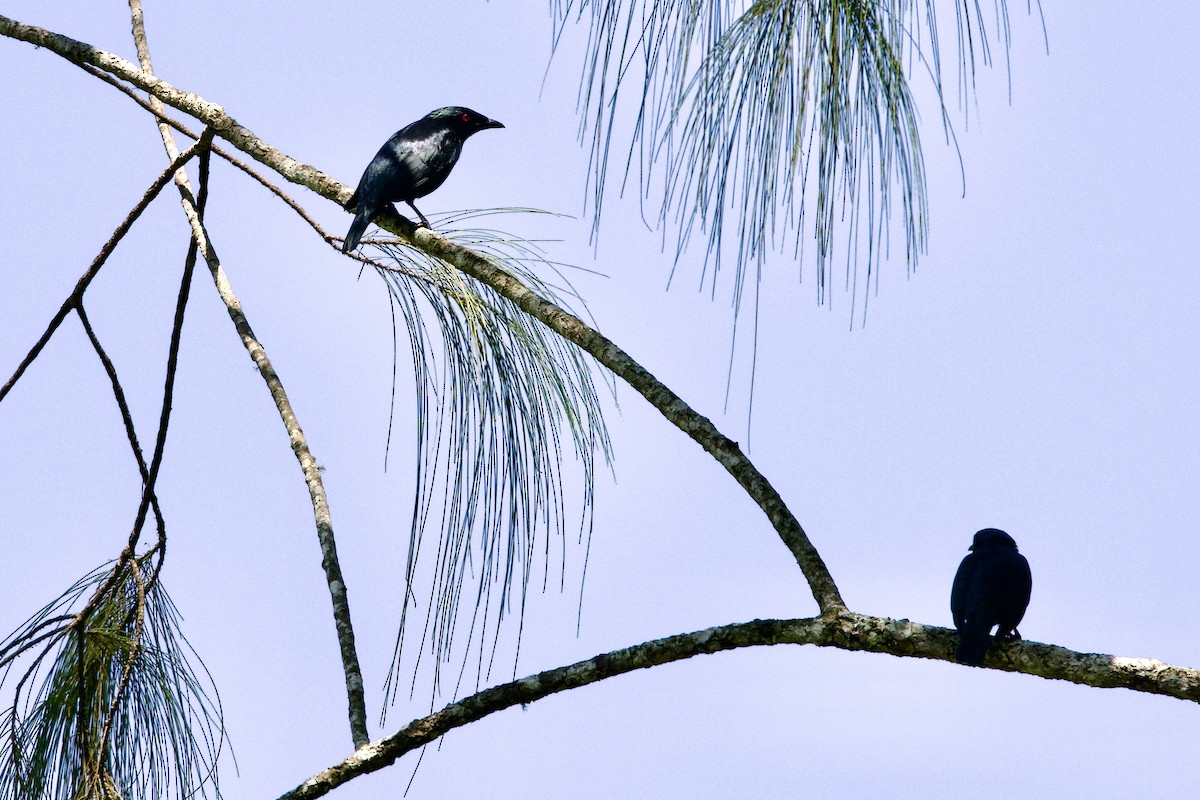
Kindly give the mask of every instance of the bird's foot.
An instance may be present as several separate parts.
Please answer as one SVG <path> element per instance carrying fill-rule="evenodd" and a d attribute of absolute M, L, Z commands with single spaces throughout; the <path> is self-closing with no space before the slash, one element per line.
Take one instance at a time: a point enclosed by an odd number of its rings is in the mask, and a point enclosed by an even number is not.
<path fill-rule="evenodd" d="M 1011 631 L 1001 634 L 997 634 L 996 639 L 1003 642 L 1013 642 L 1022 640 L 1021 634 L 1015 629 Z"/>
<path fill-rule="evenodd" d="M 413 226 L 414 230 L 424 228 L 432 231 L 434 230 L 427 220 L 423 218 L 415 221 L 408 217 L 400 214 L 400 217 Z"/>
<path fill-rule="evenodd" d="M 420 221 L 416 227 L 424 227 L 432 231 L 432 227 L 424 215 L 415 205 L 412 201 L 406 201 L 407 203 L 417 215 Z"/>

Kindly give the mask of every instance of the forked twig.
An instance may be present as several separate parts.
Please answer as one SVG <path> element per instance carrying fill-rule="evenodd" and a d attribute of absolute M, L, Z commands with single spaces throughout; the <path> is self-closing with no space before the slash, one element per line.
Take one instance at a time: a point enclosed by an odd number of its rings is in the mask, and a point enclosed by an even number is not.
<path fill-rule="evenodd" d="M 24 358 L 8 381 L 0 389 L 1 402 L 37 357 L 71 310 L 77 307 L 89 285 L 122 239 L 145 210 L 176 172 L 203 149 L 198 141 L 172 160 L 171 164 L 156 178 L 139 201 L 115 230 L 50 322 L 46 330 Z"/>

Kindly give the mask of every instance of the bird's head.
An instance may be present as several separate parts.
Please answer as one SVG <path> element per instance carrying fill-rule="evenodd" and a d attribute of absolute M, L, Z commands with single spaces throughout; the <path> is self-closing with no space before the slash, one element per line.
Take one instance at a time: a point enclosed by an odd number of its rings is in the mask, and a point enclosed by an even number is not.
<path fill-rule="evenodd" d="M 973 551 L 983 547 L 992 547 L 1003 546 L 1018 549 L 1015 540 L 1008 534 L 1002 530 L 994 528 L 985 528 L 977 532 L 974 536 L 973 543 L 968 549 Z"/>
<path fill-rule="evenodd" d="M 459 106 L 448 106 L 436 110 L 430 113 L 428 117 L 442 122 L 465 138 L 481 130 L 489 128 L 504 128 L 503 124 L 468 108 Z"/>

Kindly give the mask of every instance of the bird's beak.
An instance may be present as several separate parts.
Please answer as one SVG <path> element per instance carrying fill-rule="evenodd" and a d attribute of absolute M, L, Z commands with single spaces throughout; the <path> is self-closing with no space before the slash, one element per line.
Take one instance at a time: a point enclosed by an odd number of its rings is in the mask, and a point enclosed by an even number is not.
<path fill-rule="evenodd" d="M 505 128 L 504 124 L 496 120 L 488 119 L 488 121 L 482 126 L 484 129 L 491 128 Z"/>

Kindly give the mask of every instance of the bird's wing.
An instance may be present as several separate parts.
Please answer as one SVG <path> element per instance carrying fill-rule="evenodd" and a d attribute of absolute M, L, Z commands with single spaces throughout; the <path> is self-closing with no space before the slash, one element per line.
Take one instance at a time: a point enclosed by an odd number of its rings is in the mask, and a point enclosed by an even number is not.
<path fill-rule="evenodd" d="M 1027 606 L 1031 596 L 1032 582 L 1031 571 L 1027 559 L 1022 555 L 1018 554 L 1019 563 L 1018 567 L 1019 583 L 1023 605 Z"/>
<path fill-rule="evenodd" d="M 402 198 L 407 200 L 426 196 L 438 188 L 445 180 L 461 154 L 462 141 L 458 134 L 451 130 L 445 128 L 433 131 L 422 137 L 405 142 L 399 156 L 412 180 L 411 197 Z"/>
<path fill-rule="evenodd" d="M 368 164 L 364 172 L 356 194 L 360 203 L 365 203 L 377 208 L 387 203 L 403 199 L 412 183 L 411 173 L 389 141 Z"/>
<path fill-rule="evenodd" d="M 956 629 L 960 630 L 965 626 L 967 607 L 971 591 L 971 585 L 978 566 L 978 557 L 972 553 L 964 557 L 957 571 L 952 585 L 951 598 L 951 609 Z"/>
<path fill-rule="evenodd" d="M 996 562 L 996 571 L 995 602 L 996 620 L 999 625 L 998 636 L 1005 637 L 1016 628 L 1022 619 L 1028 604 L 1031 592 L 1031 575 L 1027 559 L 1013 548 L 1006 551 L 1001 559 Z"/>
<path fill-rule="evenodd" d="M 381 205 L 385 202 L 406 201 L 425 196 L 440 186 L 457 160 L 461 150 L 461 140 L 451 132 L 441 129 L 431 130 L 414 122 L 391 137 L 368 166 L 359 191 L 365 196 L 364 186 L 369 182 Z"/>

